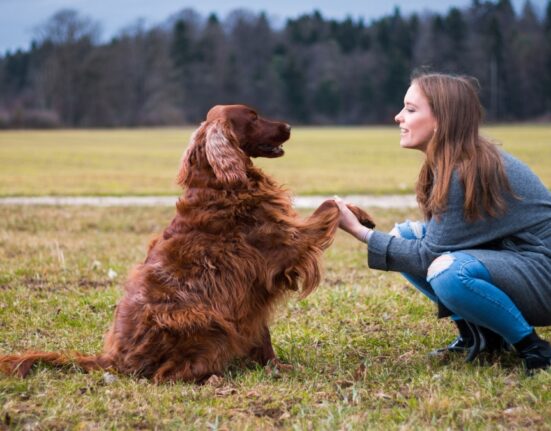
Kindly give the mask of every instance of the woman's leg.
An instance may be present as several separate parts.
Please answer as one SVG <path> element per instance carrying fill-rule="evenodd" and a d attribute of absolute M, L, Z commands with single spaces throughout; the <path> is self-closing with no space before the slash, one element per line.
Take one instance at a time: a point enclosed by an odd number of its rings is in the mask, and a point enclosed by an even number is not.
<path fill-rule="evenodd" d="M 460 353 L 467 352 L 472 346 L 474 342 L 472 331 L 467 323 L 458 314 L 452 314 L 451 318 L 458 330 L 459 335 L 447 345 L 430 352 L 430 356 L 438 356 L 447 352 Z M 406 220 L 405 222 L 398 224 L 390 231 L 390 235 L 410 240 L 418 240 L 424 238 L 426 231 L 426 227 L 424 223 Z M 429 282 L 425 279 L 405 273 L 401 274 L 418 290 L 436 304 L 438 304 L 438 298 Z"/>
<path fill-rule="evenodd" d="M 509 343 L 513 344 L 518 342 L 533 332 L 533 327 L 526 321 L 521 312 L 508 295 L 493 284 L 490 275 L 484 265 L 477 259 L 467 253 L 455 252 L 439 256 L 429 267 L 427 279 L 435 294 L 444 305 L 453 312 L 460 315 L 468 321 L 492 330 L 505 338 Z"/>

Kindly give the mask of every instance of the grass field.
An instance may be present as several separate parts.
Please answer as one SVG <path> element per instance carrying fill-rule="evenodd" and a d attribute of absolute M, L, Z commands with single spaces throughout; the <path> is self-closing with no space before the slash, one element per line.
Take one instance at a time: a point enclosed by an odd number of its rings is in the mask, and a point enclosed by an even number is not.
<path fill-rule="evenodd" d="M 295 296 L 279 309 L 271 330 L 277 354 L 295 368 L 289 373 L 277 374 L 258 368 L 231 367 L 218 385 L 195 386 L 183 384 L 161 385 L 123 376 L 107 380 L 101 371 L 85 374 L 75 369 L 55 370 L 41 365 L 25 380 L 0 376 L 0 429 L 83 430 L 187 429 L 230 430 L 287 429 L 291 430 L 404 429 L 551 429 L 551 372 L 527 378 L 514 354 L 481 364 L 465 364 L 461 358 L 429 359 L 426 352 L 447 342 L 455 335 L 449 322 L 436 320 L 433 307 L 407 284 L 399 275 L 369 270 L 365 263 L 365 247 L 341 232 L 325 256 L 325 276 L 322 285 L 310 297 L 299 301 Z M 0 206 L 0 352 L 13 352 L 27 349 L 99 351 L 128 269 L 143 258 L 148 240 L 172 219 L 172 208 L 97 208 Z M 384 231 L 390 229 L 394 221 L 418 217 L 416 211 L 374 210 L 373 214 Z M 541 330 L 542 335 L 551 338 L 551 330 Z"/>
<path fill-rule="evenodd" d="M 192 129 L 133 129 L 127 130 L 4 131 L 0 131 L 0 196 L 59 195 L 174 195 L 179 193 L 175 178 L 180 158 L 187 144 Z M 259 159 L 255 162 L 297 194 L 376 194 L 412 192 L 417 173 L 422 161 L 420 152 L 399 149 L 398 129 L 394 127 L 335 127 L 329 128 L 296 128 L 286 146 L 286 156 L 276 160 Z M 485 128 L 484 133 L 502 143 L 504 148 L 529 164 L 542 179 L 547 186 L 551 188 L 551 125 L 515 125 Z"/>
<path fill-rule="evenodd" d="M 277 311 L 271 331 L 277 355 L 295 368 L 286 374 L 234 364 L 218 385 L 153 385 L 149 381 L 120 376 L 106 378 L 102 372 L 86 374 L 74 369 L 56 370 L 39 365 L 26 380 L 0 376 L 0 429 L 81 430 L 189 429 L 228 430 L 287 429 L 291 430 L 382 429 L 520 429 L 551 430 L 551 372 L 527 378 L 514 354 L 476 364 L 465 364 L 461 358 L 429 359 L 427 352 L 448 342 L 455 334 L 450 322 L 436 319 L 433 306 L 396 274 L 368 270 L 365 247 L 341 232 L 325 256 L 325 276 L 319 289 L 303 301 L 293 297 Z M 169 223 L 173 208 L 116 208 L 0 206 L 0 353 L 30 349 L 99 352 L 128 270 L 143 259 L 149 239 Z M 44 195 L 174 195 L 180 192 L 173 183 L 180 158 L 192 129 L 139 129 L 135 130 L 0 132 L 0 196 Z M 410 193 L 422 160 L 420 153 L 399 149 L 397 128 L 300 128 L 294 131 L 284 159 L 256 161 L 296 194 Z M 484 132 L 502 142 L 504 148 L 528 163 L 551 188 L 551 126 L 488 127 Z M 395 221 L 420 218 L 416 210 L 371 210 L 381 230 L 389 230 Z M 551 328 L 539 333 L 551 340 Z"/>

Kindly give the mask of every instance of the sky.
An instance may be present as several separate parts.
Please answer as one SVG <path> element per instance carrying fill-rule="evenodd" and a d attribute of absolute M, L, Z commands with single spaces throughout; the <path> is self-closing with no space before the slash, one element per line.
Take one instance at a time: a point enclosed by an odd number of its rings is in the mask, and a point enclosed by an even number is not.
<path fill-rule="evenodd" d="M 413 12 L 422 13 L 428 11 L 444 13 L 452 7 L 467 8 L 472 0 L 319 0 L 315 2 L 303 0 L 200 0 L 193 2 L 182 0 L 0 0 L 0 53 L 4 53 L 8 50 L 28 49 L 38 26 L 46 21 L 59 10 L 67 8 L 73 9 L 83 15 L 101 24 L 102 40 L 106 41 L 125 28 L 141 19 L 148 27 L 163 22 L 170 16 L 186 8 L 191 8 L 204 16 L 214 12 L 222 19 L 231 11 L 237 9 L 246 9 L 256 13 L 265 12 L 275 25 L 284 23 L 287 18 L 292 18 L 318 9 L 325 18 L 343 19 L 348 16 L 357 19 L 361 17 L 368 23 L 372 20 L 392 13 L 395 7 L 399 7 L 402 14 L 407 15 Z M 542 13 L 546 4 L 546 0 L 531 0 L 536 11 Z M 517 12 L 521 10 L 525 0 L 511 0 Z"/>

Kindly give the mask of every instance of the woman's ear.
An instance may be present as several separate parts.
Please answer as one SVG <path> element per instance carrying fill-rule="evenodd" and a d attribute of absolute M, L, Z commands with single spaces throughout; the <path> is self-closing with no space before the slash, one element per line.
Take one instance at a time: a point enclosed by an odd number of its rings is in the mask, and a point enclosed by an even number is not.
<path fill-rule="evenodd" d="M 226 122 L 218 120 L 208 125 L 206 132 L 205 152 L 208 162 L 212 168 L 217 179 L 221 182 L 228 185 L 241 182 L 242 183 L 246 182 L 246 163 L 247 157 L 244 152 L 240 149 L 236 138 L 229 127 Z"/>

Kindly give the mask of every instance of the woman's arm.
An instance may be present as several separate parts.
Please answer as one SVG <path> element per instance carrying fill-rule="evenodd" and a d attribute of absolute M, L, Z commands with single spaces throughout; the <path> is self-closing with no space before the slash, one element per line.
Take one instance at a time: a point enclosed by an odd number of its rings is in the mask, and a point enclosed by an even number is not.
<path fill-rule="evenodd" d="M 505 156 L 508 177 L 516 197 L 508 196 L 506 213 L 496 219 L 488 216 L 474 222 L 467 222 L 463 214 L 464 194 L 462 185 L 457 174 L 453 175 L 448 198 L 447 210 L 427 223 L 427 231 L 424 239 L 410 240 L 396 237 L 377 231 L 369 235 L 368 262 L 370 268 L 403 272 L 422 277 L 426 276 L 428 267 L 436 257 L 446 252 L 479 248 L 500 245 L 500 240 L 528 230 L 549 216 L 549 193 L 529 168 L 510 156 Z M 354 220 L 349 220 L 350 214 L 341 209 L 341 227 L 356 236 L 362 234 Z"/>

